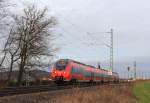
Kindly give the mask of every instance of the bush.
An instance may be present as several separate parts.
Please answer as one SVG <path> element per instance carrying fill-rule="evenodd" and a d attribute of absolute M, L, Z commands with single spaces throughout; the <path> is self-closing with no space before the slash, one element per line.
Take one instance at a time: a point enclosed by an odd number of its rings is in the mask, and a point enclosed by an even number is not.
<path fill-rule="evenodd" d="M 8 81 L 8 86 L 17 86 L 17 81 L 13 80 L 9 82 Z"/>

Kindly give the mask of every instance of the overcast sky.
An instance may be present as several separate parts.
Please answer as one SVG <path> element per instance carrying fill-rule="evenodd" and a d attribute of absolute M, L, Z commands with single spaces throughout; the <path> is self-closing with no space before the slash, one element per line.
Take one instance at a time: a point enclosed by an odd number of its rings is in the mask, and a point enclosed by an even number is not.
<path fill-rule="evenodd" d="M 58 18 L 59 25 L 57 25 L 55 33 L 59 38 L 56 41 L 56 45 L 61 48 L 58 53 L 56 58 L 70 58 L 81 61 L 104 61 L 109 63 L 109 50 L 103 43 L 109 43 L 110 39 L 110 34 L 103 32 L 109 32 L 112 27 L 114 30 L 114 53 L 116 62 L 131 62 L 135 60 L 141 63 L 150 63 L 150 24 L 150 0 L 13 0 L 13 3 L 16 3 L 18 7 L 17 7 L 16 11 L 19 11 L 22 5 L 26 5 L 31 3 L 35 3 L 41 8 L 46 6 L 49 10 L 49 14 L 53 15 Z"/>

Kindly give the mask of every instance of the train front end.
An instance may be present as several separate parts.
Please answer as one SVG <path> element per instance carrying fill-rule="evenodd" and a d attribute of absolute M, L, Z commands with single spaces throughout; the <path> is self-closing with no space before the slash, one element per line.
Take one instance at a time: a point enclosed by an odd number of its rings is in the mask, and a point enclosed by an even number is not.
<path fill-rule="evenodd" d="M 57 83 L 68 81 L 70 80 L 70 74 L 69 70 L 70 72 L 69 68 L 69 64 L 68 60 L 62 59 L 64 60 L 60 60 L 55 63 L 52 68 L 51 79 Z"/>

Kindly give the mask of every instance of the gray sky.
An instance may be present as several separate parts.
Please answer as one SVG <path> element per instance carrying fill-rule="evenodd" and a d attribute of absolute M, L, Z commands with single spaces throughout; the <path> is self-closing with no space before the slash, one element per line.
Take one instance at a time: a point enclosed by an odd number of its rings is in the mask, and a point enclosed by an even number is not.
<path fill-rule="evenodd" d="M 38 7 L 42 7 L 47 6 L 49 10 L 49 14 L 56 16 L 60 24 L 55 28 L 57 29 L 55 33 L 59 37 L 56 42 L 57 46 L 61 48 L 57 55 L 57 58 L 70 58 L 75 59 L 81 61 L 100 61 L 109 63 L 109 50 L 102 42 L 109 43 L 109 39 L 110 35 L 106 33 L 101 32 L 108 32 L 112 27 L 114 30 L 114 53 L 116 62 L 131 62 L 137 59 L 137 62 L 150 64 L 150 46 L 149 48 L 150 40 L 150 15 L 149 10 L 150 12 L 150 5 L 149 7 L 150 1 L 148 0 L 13 0 L 14 3 L 18 4 L 18 12 L 22 6 L 22 5 L 26 5 L 32 3 L 32 2 L 37 3 Z M 87 32 L 90 33 L 91 34 L 87 34 Z"/>

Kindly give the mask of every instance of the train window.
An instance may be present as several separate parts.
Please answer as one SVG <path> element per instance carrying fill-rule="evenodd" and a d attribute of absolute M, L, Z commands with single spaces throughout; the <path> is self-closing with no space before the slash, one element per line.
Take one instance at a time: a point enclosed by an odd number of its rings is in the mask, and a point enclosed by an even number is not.
<path fill-rule="evenodd" d="M 78 69 L 74 67 L 72 67 L 72 73 L 77 74 L 78 73 Z"/>
<path fill-rule="evenodd" d="M 81 68 L 72 67 L 72 73 L 77 74 L 83 74 L 83 69 Z"/>
<path fill-rule="evenodd" d="M 78 74 L 81 74 L 81 69 L 80 68 L 76 69 L 78 70 Z"/>
<path fill-rule="evenodd" d="M 56 63 L 56 69 L 59 70 L 65 70 L 66 66 L 68 63 L 67 61 L 61 60 L 57 62 Z"/>
<path fill-rule="evenodd" d="M 84 76 L 87 77 L 91 77 L 91 72 L 84 70 L 83 73 Z"/>

